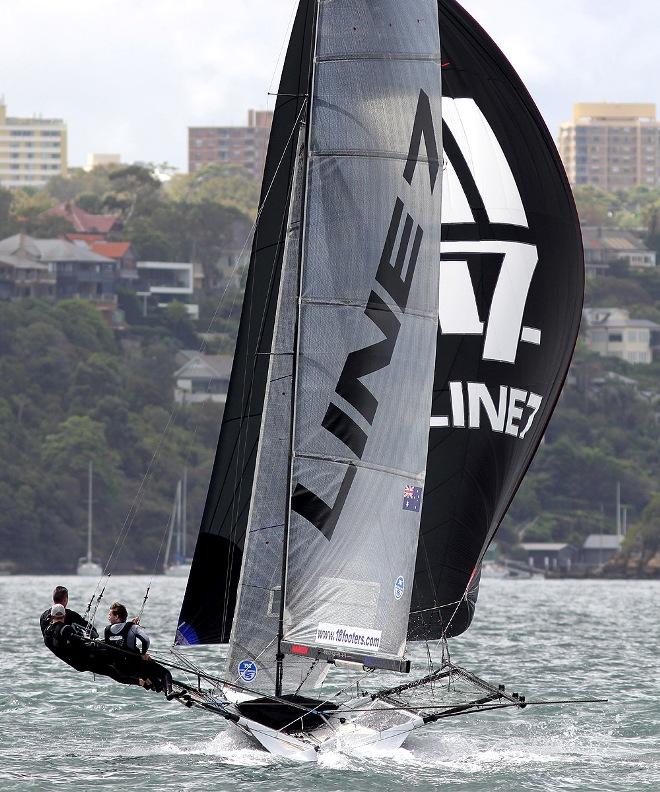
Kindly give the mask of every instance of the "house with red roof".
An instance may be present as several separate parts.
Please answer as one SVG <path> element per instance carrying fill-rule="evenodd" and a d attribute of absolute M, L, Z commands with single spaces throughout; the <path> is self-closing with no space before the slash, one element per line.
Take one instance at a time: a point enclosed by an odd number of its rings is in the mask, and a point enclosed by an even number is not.
<path fill-rule="evenodd" d="M 131 282 L 137 280 L 138 276 L 137 267 L 137 257 L 133 249 L 130 241 L 113 242 L 102 240 L 96 240 L 87 243 L 89 248 L 95 253 L 104 257 L 112 259 L 117 262 L 117 267 L 116 272 L 120 280 L 126 282 Z"/>
<path fill-rule="evenodd" d="M 121 225 L 120 218 L 116 215 L 97 215 L 89 213 L 76 206 L 72 201 L 66 201 L 42 213 L 46 216 L 56 216 L 63 217 L 69 221 L 78 235 L 102 235 L 103 239 L 112 230 L 117 230 Z"/>

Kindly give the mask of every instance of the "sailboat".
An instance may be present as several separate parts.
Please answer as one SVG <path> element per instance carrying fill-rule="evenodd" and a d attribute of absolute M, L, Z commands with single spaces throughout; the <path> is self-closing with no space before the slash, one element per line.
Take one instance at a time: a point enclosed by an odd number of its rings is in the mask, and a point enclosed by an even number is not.
<path fill-rule="evenodd" d="M 182 479 L 177 482 L 170 519 L 163 569 L 165 575 L 177 577 L 187 577 L 190 572 L 192 559 L 187 557 L 187 468 L 184 468 Z M 170 563 L 173 541 L 174 543 L 174 561 Z"/>
<path fill-rule="evenodd" d="M 273 753 L 306 761 L 342 746 L 395 749 L 416 729 L 448 717 L 531 703 L 453 663 L 447 640 L 467 630 L 476 608 L 481 561 L 541 440 L 564 381 L 577 335 L 583 292 L 583 262 L 577 214 L 552 138 L 518 76 L 490 38 L 454 0 L 301 0 L 291 34 L 276 104 L 232 374 L 215 462 L 175 640 L 178 647 L 229 642 L 226 669 L 208 674 L 176 652 L 197 676 L 197 686 L 176 685 L 180 702 L 216 713 Z M 426 643 L 429 662 L 424 668 L 413 665 L 407 649 L 415 640 Z M 326 674 L 336 668 L 352 675 L 348 687 L 322 687 Z"/>
<path fill-rule="evenodd" d="M 86 556 L 80 558 L 77 565 L 77 575 L 82 576 L 100 578 L 103 573 L 103 570 L 100 564 L 93 560 L 92 551 L 93 517 L 93 462 L 90 460 L 88 464 L 88 510 L 87 533 L 87 551 Z"/>

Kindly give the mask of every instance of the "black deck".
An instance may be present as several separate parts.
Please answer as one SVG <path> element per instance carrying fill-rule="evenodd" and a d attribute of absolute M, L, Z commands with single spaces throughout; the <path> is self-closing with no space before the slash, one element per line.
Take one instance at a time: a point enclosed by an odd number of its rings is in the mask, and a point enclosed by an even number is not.
<path fill-rule="evenodd" d="M 288 695 L 275 700 L 267 697 L 250 700 L 236 705 L 239 712 L 246 717 L 272 729 L 290 732 L 313 729 L 323 724 L 324 720 L 320 713 L 335 710 L 337 705 L 323 701 L 295 695 Z M 317 708 L 317 712 L 309 712 Z"/>

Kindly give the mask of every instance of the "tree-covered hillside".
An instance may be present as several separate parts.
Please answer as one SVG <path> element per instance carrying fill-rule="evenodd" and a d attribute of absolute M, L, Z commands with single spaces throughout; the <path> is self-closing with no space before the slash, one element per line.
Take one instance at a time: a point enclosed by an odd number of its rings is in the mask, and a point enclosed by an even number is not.
<path fill-rule="evenodd" d="M 161 184 L 147 168 L 115 166 L 53 179 L 45 190 L 0 190 L 0 237 L 23 228 L 40 237 L 64 233 L 63 218 L 40 214 L 62 200 L 73 200 L 89 212 L 117 212 L 121 221 L 116 237 L 131 240 L 140 258 L 185 259 L 201 263 L 205 272 L 204 291 L 196 296 L 202 314 L 195 324 L 178 303 L 145 319 L 135 295 L 121 293 L 120 304 L 126 313 L 127 329 L 114 335 L 92 306 L 81 301 L 0 303 L 0 567 L 29 572 L 72 571 L 85 549 L 87 468 L 90 459 L 95 467 L 94 516 L 97 556 L 105 561 L 124 525 L 133 524 L 118 561 L 117 570 L 151 569 L 157 557 L 178 479 L 185 464 L 189 472 L 189 527 L 194 534 L 199 523 L 221 417 L 219 407 L 209 404 L 174 410 L 172 377 L 177 349 L 199 346 L 199 334 L 211 329 L 221 335 L 207 338 L 212 352 L 231 352 L 240 306 L 240 272 L 226 270 L 226 253 L 245 244 L 256 208 L 258 188 L 238 170 L 217 166 Z M 631 546 L 636 542 L 649 556 L 660 535 L 660 364 L 634 365 L 592 354 L 581 339 L 565 390 L 540 449 L 500 530 L 499 539 L 509 553 L 522 540 L 570 541 L 579 546 L 589 532 L 614 532 L 616 484 L 620 482 L 622 503 L 627 506 Z M 577 188 L 576 199 L 583 222 L 636 228 L 649 245 L 658 249 L 660 192 L 640 189 L 613 195 L 591 188 Z M 587 281 L 586 305 L 628 308 L 630 316 L 660 322 L 660 270 L 636 272 L 614 262 L 608 275 Z"/>
<path fill-rule="evenodd" d="M 0 563 L 7 568 L 28 572 L 71 571 L 85 550 L 87 515 L 87 470 L 89 459 L 94 463 L 94 504 L 95 554 L 105 561 L 127 520 L 134 522 L 118 561 L 116 570 L 153 569 L 178 481 L 184 466 L 188 465 L 190 527 L 196 532 L 218 433 L 222 409 L 210 403 L 176 410 L 173 405 L 174 356 L 181 343 L 163 324 L 140 340 L 134 336 L 123 342 L 118 341 L 93 307 L 83 301 L 65 301 L 54 304 L 32 301 L 0 304 L 0 546 Z M 151 470 L 145 488 L 140 486 L 147 471 Z"/>

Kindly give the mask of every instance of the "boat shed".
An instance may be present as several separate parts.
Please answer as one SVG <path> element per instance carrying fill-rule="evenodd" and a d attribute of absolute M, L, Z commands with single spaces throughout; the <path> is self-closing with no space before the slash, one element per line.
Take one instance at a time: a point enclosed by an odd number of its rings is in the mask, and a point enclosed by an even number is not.
<path fill-rule="evenodd" d="M 623 537 L 615 534 L 590 534 L 585 540 L 583 544 L 581 556 L 582 563 L 587 566 L 599 566 L 605 563 L 615 555 L 620 549 Z"/>
<path fill-rule="evenodd" d="M 578 550 L 573 546 L 566 543 L 553 543 L 530 542 L 520 544 L 527 554 L 529 566 L 539 569 L 568 571 L 577 560 Z"/>

